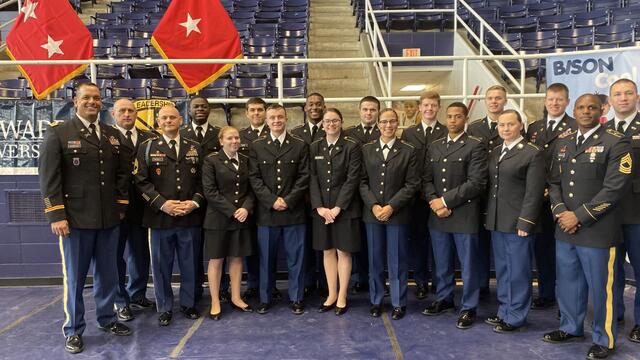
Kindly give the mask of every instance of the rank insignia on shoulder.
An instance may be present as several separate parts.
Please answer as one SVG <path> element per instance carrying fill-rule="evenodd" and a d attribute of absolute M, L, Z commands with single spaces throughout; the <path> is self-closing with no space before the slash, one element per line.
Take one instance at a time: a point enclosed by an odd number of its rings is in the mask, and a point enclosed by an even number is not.
<path fill-rule="evenodd" d="M 137 175 L 139 168 L 139 164 L 137 159 L 135 159 L 134 162 L 133 166 L 132 175 Z"/>
<path fill-rule="evenodd" d="M 632 158 L 629 152 L 626 155 L 621 158 L 619 168 L 619 172 L 625 174 L 631 174 L 632 168 Z"/>
<path fill-rule="evenodd" d="M 48 124 L 52 127 L 55 127 L 61 124 L 61 122 L 59 121 L 53 120 L 55 121 L 52 121 Z"/>
<path fill-rule="evenodd" d="M 565 138 L 575 133 L 576 132 L 571 129 L 568 129 L 559 135 L 558 134 L 558 138 Z"/>
<path fill-rule="evenodd" d="M 606 128 L 606 132 L 610 134 L 619 138 L 620 138 L 624 135 L 623 134 L 613 129 L 608 128 L 607 130 Z"/>

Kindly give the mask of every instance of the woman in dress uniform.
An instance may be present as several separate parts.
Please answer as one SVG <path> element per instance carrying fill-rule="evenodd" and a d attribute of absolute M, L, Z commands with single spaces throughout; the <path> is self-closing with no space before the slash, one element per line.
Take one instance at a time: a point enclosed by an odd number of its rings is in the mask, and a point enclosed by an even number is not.
<path fill-rule="evenodd" d="M 246 312 L 253 312 L 252 308 L 243 301 L 240 294 L 242 271 L 242 261 L 244 257 L 252 254 L 254 237 L 252 231 L 250 214 L 253 209 L 255 199 L 250 187 L 248 177 L 248 158 L 238 152 L 241 142 L 238 130 L 230 126 L 226 126 L 219 131 L 219 139 L 222 149 L 207 156 L 204 161 L 202 172 L 203 189 L 207 203 L 207 210 L 204 223 L 205 235 L 205 256 L 209 259 L 208 272 L 208 279 L 212 302 L 210 313 L 210 318 L 214 320 L 220 320 L 221 308 L 219 298 L 219 292 L 223 261 L 227 256 L 231 287 L 231 303 L 232 308 Z"/>
<path fill-rule="evenodd" d="M 343 315 L 347 310 L 346 300 L 352 265 L 351 253 L 360 251 L 360 227 L 361 205 L 357 198 L 360 179 L 361 161 L 362 157 L 360 147 L 357 142 L 344 136 L 342 132 L 343 117 L 337 108 L 329 108 L 324 113 L 322 123 L 327 136 L 314 142 L 310 145 L 311 165 L 310 195 L 313 211 L 313 249 L 323 252 L 323 259 L 328 288 L 328 297 L 317 311 L 326 312 L 335 307 L 335 315 Z"/>
<path fill-rule="evenodd" d="M 498 314 L 487 319 L 487 323 L 494 326 L 494 331 L 500 333 L 513 331 L 524 325 L 531 305 L 532 290 L 531 285 L 532 269 L 531 264 L 533 240 L 533 231 L 539 228 L 538 220 L 542 206 L 545 183 L 545 164 L 543 153 L 534 145 L 525 141 L 521 134 L 523 126 L 520 114 L 514 110 L 507 110 L 499 115 L 497 128 L 503 144 L 495 147 L 490 157 L 488 166 L 490 177 L 485 227 L 491 232 L 497 282 L 497 295 L 499 303 Z"/>

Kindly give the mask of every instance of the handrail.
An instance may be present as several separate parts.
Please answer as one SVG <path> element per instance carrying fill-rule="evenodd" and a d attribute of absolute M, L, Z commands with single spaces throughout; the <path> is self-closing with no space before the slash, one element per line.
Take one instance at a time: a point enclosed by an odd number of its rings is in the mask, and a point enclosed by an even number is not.
<path fill-rule="evenodd" d="M 4 8 L 14 4 L 14 3 L 18 3 L 18 8 L 22 7 L 20 5 L 20 4 L 19 0 L 9 0 L 9 1 L 1 3 L 0 6 L 0 10 Z"/>
<path fill-rule="evenodd" d="M 382 48 L 382 52 L 386 58 L 390 56 L 381 32 L 376 20 L 373 8 L 369 0 L 365 0 L 365 28 L 375 56 L 380 56 L 380 52 L 378 48 L 378 42 Z M 376 71 L 380 86 L 384 96 L 391 96 L 392 82 L 391 78 L 392 76 L 392 63 L 387 61 L 388 67 L 388 71 L 385 73 L 381 62 L 374 62 L 373 65 Z M 373 31 L 368 31 L 371 26 L 373 27 Z"/>

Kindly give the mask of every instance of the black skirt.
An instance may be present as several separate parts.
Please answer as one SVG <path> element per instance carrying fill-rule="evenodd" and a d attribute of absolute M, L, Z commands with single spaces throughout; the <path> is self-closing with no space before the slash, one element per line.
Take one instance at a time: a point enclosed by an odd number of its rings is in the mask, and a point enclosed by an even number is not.
<path fill-rule="evenodd" d="M 205 229 L 205 259 L 217 259 L 224 258 L 229 256 L 234 257 L 242 257 L 252 255 L 255 241 L 255 228 L 244 228 L 246 229 L 226 230 L 215 230 Z"/>
<path fill-rule="evenodd" d="M 313 248 L 316 250 L 326 250 L 335 248 L 345 252 L 351 253 L 360 251 L 361 247 L 361 221 L 359 218 L 349 219 L 339 219 L 335 222 L 331 224 L 325 225 L 323 218 L 314 216 L 312 224 L 313 230 Z"/>

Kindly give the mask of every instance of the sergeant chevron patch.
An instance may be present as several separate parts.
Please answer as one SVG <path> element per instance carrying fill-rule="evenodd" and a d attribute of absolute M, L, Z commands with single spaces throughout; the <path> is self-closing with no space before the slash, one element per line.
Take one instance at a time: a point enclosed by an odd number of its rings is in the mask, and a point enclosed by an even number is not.
<path fill-rule="evenodd" d="M 631 174 L 632 168 L 632 159 L 630 153 L 628 153 L 624 156 L 623 156 L 620 162 L 619 168 L 619 172 L 623 173 L 624 174 Z"/>

